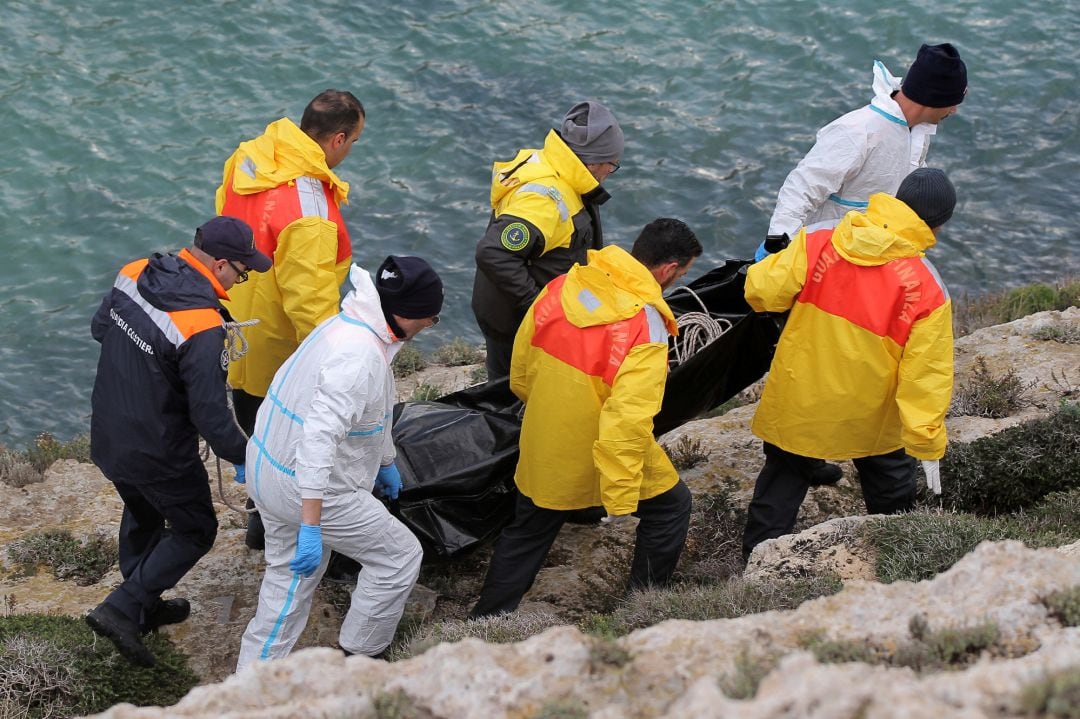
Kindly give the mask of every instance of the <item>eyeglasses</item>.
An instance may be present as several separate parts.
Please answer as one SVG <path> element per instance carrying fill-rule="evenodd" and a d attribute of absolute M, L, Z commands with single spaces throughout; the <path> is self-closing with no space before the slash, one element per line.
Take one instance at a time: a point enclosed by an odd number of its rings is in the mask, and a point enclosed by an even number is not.
<path fill-rule="evenodd" d="M 429 318 L 431 328 L 439 324 L 440 320 L 440 315 L 436 315 Z"/>
<path fill-rule="evenodd" d="M 249 277 L 249 270 L 241 270 L 230 260 L 226 259 L 227 262 L 237 275 L 235 283 L 239 284 L 247 281 Z"/>
<path fill-rule="evenodd" d="M 610 165 L 612 169 L 611 169 L 609 174 L 613 174 L 619 170 L 621 165 L 617 162 L 609 162 L 608 164 Z"/>

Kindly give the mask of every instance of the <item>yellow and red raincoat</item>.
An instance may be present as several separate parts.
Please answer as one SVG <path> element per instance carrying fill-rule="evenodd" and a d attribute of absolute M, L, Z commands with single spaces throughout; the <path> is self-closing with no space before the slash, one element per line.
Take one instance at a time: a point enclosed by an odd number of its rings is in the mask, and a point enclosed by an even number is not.
<path fill-rule="evenodd" d="M 912 457 L 929 460 L 942 458 L 946 444 L 945 414 L 950 403 L 953 383 L 953 341 L 950 296 L 936 271 L 922 253 L 936 242 L 930 228 L 904 203 L 882 192 L 871 196 L 866 214 L 849 212 L 834 230 L 800 231 L 786 250 L 768 257 L 748 270 L 744 296 L 755 311 L 791 312 L 780 339 L 752 425 L 755 436 L 797 455 L 827 459 L 847 459 L 884 454 L 903 447 Z"/>
<path fill-rule="evenodd" d="M 653 436 L 653 419 L 661 407 L 667 372 L 668 335 L 677 334 L 675 319 L 651 273 L 627 252 L 615 245 L 588 252 L 588 265 L 576 265 L 547 285 L 530 308 L 516 335 L 510 375 L 511 390 L 526 403 L 520 442 L 521 455 L 514 478 L 520 491 L 542 508 L 568 510 L 603 505 L 611 515 L 635 512 L 638 502 L 668 491 L 678 480 L 677 472 Z"/>
<path fill-rule="evenodd" d="M 269 272 L 252 274 L 248 282 L 233 286 L 227 308 L 237 321 L 259 318 L 260 323 L 243 330 L 250 347 L 247 355 L 229 366 L 229 385 L 255 396 L 265 397 L 275 371 L 317 325 L 337 313 L 341 288 L 351 263 L 351 242 L 339 209 L 347 200 L 349 187 L 327 165 L 323 148 L 286 117 L 268 125 L 262 136 L 242 143 L 224 165 L 222 185 L 217 189 L 216 212 L 241 218 L 253 228 L 257 248 L 275 261 Z"/>

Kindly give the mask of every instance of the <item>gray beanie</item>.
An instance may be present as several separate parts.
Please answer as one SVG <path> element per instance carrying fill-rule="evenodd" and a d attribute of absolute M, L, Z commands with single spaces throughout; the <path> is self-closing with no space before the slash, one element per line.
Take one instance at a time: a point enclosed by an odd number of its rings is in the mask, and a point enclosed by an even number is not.
<path fill-rule="evenodd" d="M 909 174 L 902 182 L 895 196 L 906 204 L 932 229 L 939 227 L 947 222 L 951 218 L 956 202 L 956 195 L 954 187 L 943 171 L 936 168 L 919 168 Z"/>
<path fill-rule="evenodd" d="M 586 101 L 574 105 L 564 116 L 560 133 L 561 137 L 584 164 L 618 163 L 624 150 L 624 140 L 623 133 L 614 115 L 606 106 L 594 101 Z"/>

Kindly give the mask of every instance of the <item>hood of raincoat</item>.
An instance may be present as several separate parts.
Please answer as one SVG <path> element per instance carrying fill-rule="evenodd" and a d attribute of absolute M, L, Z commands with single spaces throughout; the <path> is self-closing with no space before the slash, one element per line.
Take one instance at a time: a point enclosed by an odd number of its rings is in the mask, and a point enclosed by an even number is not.
<path fill-rule="evenodd" d="M 341 301 L 341 311 L 348 318 L 359 321 L 369 326 L 382 341 L 395 347 L 394 354 L 401 343 L 395 339 L 386 322 L 382 309 L 380 299 L 373 280 L 366 270 L 355 264 L 350 267 L 349 278 L 352 288 Z"/>
<path fill-rule="evenodd" d="M 527 149 L 520 150 L 515 158 L 508 162 L 498 162 L 493 165 L 492 183 L 490 200 L 493 207 L 505 196 L 523 184 L 548 179 L 558 178 L 568 185 L 581 197 L 598 188 L 599 183 L 557 133 L 552 129 L 546 137 L 543 150 Z"/>
<path fill-rule="evenodd" d="M 600 250 L 589 250 L 587 266 L 576 265 L 567 276 L 561 292 L 560 299 L 568 321 L 578 327 L 605 325 L 633 317 L 648 303 L 659 311 L 670 334 L 678 335 L 677 323 L 672 311 L 663 298 L 661 287 L 648 269 L 623 248 L 611 245 Z M 574 301 L 584 293 L 591 294 L 593 299 L 585 302 Z"/>
<path fill-rule="evenodd" d="M 934 234 L 922 219 L 904 203 L 885 193 L 871 195 L 866 213 L 850 212 L 844 217 L 833 232 L 831 241 L 840 256 L 854 264 L 864 266 L 878 266 L 899 258 L 920 256 L 936 242 Z"/>
<path fill-rule="evenodd" d="M 302 176 L 309 176 L 328 183 L 332 186 L 338 203 L 346 203 L 350 185 L 343 181 L 328 167 L 323 148 L 288 118 L 282 118 L 268 125 L 263 135 L 242 143 L 225 164 L 224 173 L 226 180 L 231 176 L 234 190 L 239 195 L 253 194 L 273 188 Z"/>

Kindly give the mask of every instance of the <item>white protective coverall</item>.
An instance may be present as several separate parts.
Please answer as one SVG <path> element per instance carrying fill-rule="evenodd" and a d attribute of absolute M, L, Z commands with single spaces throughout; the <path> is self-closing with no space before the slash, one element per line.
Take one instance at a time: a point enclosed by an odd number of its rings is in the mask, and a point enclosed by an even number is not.
<path fill-rule="evenodd" d="M 884 192 L 894 196 L 903 179 L 912 171 L 925 165 L 931 137 L 938 126 L 923 122 L 910 129 L 900 107 L 891 95 L 900 88 L 900 78 L 892 76 L 882 62 L 875 60 L 873 87 L 874 95 L 869 105 L 845 114 L 819 130 L 814 146 L 787 177 L 779 193 L 768 231 L 769 235 L 788 234 L 792 239 L 801 227 L 835 226 L 846 213 L 853 210 L 866 211 L 870 194 Z"/>
<path fill-rule="evenodd" d="M 321 323 L 277 371 L 257 415 L 255 431 L 247 447 L 247 490 L 261 514 L 266 528 L 266 565 L 257 612 L 243 635 L 237 669 L 253 661 L 287 656 L 305 627 L 315 589 L 326 568 L 331 549 L 360 562 L 363 566 L 340 632 L 340 647 L 355 654 L 377 655 L 390 643 L 420 569 L 422 550 L 416 537 L 371 494 L 378 469 L 396 457 L 391 432 L 395 388 L 390 362 L 400 346 L 387 327 L 375 286 L 366 271 L 354 265 L 349 272 L 354 289 L 342 300 L 341 313 Z M 323 499 L 321 521 L 324 559 L 309 578 L 290 571 L 301 515 L 301 499 Z"/>

